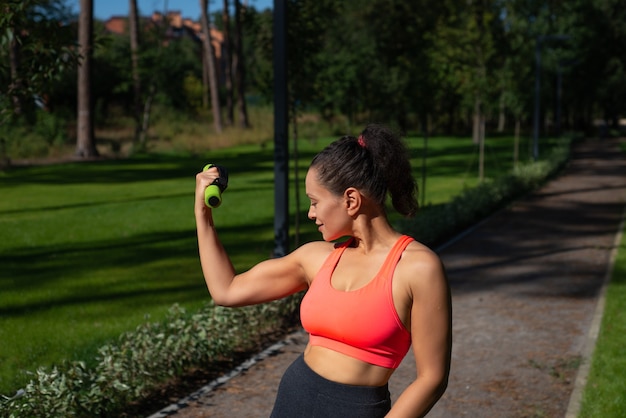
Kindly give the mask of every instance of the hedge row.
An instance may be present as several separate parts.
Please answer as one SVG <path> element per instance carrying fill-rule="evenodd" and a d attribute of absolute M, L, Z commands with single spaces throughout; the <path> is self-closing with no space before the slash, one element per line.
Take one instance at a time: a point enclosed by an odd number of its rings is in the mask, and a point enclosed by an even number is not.
<path fill-rule="evenodd" d="M 28 385 L 11 398 L 3 397 L 0 408 L 0 418 L 45 417 L 107 417 L 118 416 L 130 402 L 141 399 L 169 378 L 180 375 L 194 367 L 204 367 L 212 362 L 230 358 L 235 350 L 254 350 L 263 337 L 291 323 L 298 306 L 298 295 L 284 300 L 256 306 L 233 309 L 218 307 L 209 302 L 197 313 L 189 314 L 178 305 L 172 306 L 163 322 L 142 324 L 132 332 L 124 333 L 117 341 L 99 348 L 96 367 L 87 367 L 83 361 L 65 362 L 51 369 L 39 368 Z"/>
<path fill-rule="evenodd" d="M 118 415 L 129 403 L 145 396 L 169 378 L 177 376 L 194 367 L 205 367 L 213 361 L 231 357 L 235 350 L 254 349 L 261 337 L 283 326 L 295 317 L 300 297 L 294 296 L 281 301 L 246 308 L 230 309 L 217 307 L 209 303 L 196 314 L 188 314 L 176 304 L 171 308 L 165 320 L 159 323 L 147 323 L 138 327 L 135 331 L 123 334 L 118 341 L 100 348 L 95 367 L 87 367 L 84 362 L 65 362 L 51 369 L 39 368 L 30 383 L 11 398 L 3 397 L 0 418 L 37 417 L 108 417 Z M 447 204 L 424 208 L 418 217 L 412 220 L 402 221 L 396 226 L 401 230 L 432 246 L 441 243 L 517 198 L 538 187 L 561 168 L 569 157 L 570 141 L 565 141 L 554 149 L 547 160 L 519 166 L 511 175 L 494 180 L 485 181 L 475 188 L 469 189 Z"/>

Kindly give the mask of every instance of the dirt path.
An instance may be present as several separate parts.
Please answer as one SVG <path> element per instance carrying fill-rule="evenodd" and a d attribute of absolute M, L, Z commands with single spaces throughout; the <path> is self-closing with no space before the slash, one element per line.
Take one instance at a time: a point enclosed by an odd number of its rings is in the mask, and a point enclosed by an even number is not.
<path fill-rule="evenodd" d="M 439 251 L 448 273 L 453 295 L 453 325 L 454 341 L 449 389 L 428 417 L 564 417 L 567 411 L 579 367 L 584 363 L 590 327 L 609 265 L 610 257 L 626 201 L 626 160 L 619 150 L 617 140 L 593 140 L 577 145 L 571 162 L 562 175 L 532 195 L 490 218 L 456 241 Z M 307 339 L 302 332 L 291 335 L 288 342 L 264 353 L 264 358 L 224 383 L 206 387 L 190 397 L 150 417 L 198 418 L 203 417 L 269 417 L 280 377 L 287 366 L 302 351 Z M 393 400 L 416 375 L 410 354 L 392 377 L 390 387 Z"/>

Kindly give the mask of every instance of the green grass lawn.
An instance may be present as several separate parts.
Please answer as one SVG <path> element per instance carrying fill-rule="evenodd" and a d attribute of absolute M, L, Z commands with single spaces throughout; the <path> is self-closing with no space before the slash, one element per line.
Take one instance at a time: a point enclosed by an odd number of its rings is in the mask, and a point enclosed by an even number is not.
<path fill-rule="evenodd" d="M 189 310 L 196 309 L 209 298 L 201 273 L 197 252 L 193 206 L 195 175 L 207 162 L 215 162 L 230 168 L 230 182 L 223 204 L 215 213 L 218 230 L 236 268 L 242 270 L 269 256 L 273 249 L 273 149 L 255 144 L 209 152 L 201 156 L 156 155 L 120 160 L 15 168 L 0 174 L 0 376 L 0 393 L 10 394 L 29 379 L 29 372 L 65 359 L 93 360 L 97 347 L 144 322 L 160 320 L 171 305 L 177 303 Z M 478 184 L 478 164 L 477 149 L 468 138 L 436 138 L 429 139 L 425 203 L 434 205 L 445 202 L 464 189 Z M 308 204 L 304 192 L 304 174 L 313 155 L 331 140 L 300 142 L 301 242 L 319 238 L 313 224 L 305 220 Z M 513 139 L 495 138 L 487 141 L 486 176 L 495 178 L 511 169 Z M 416 177 L 421 178 L 423 139 L 409 138 Z M 295 216 L 293 192 L 290 203 Z"/>
<path fill-rule="evenodd" d="M 606 292 L 605 306 L 600 331 L 592 359 L 590 371 L 584 392 L 579 417 L 586 418 L 626 417 L 626 227 L 622 231 L 622 237 L 615 262 L 611 280 L 607 287 Z M 626 143 L 622 148 L 626 151 Z"/>

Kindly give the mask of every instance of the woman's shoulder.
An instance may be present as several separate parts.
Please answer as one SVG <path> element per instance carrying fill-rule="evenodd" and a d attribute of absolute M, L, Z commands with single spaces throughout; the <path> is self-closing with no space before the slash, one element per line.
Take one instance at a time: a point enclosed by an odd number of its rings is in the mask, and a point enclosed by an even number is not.
<path fill-rule="evenodd" d="M 445 279 L 444 267 L 438 255 L 431 249 L 427 246 L 417 241 L 413 241 L 406 248 L 398 265 L 402 277 L 414 284 L 422 280 Z"/>
<path fill-rule="evenodd" d="M 312 241 L 302 245 L 293 251 L 289 256 L 296 260 L 305 270 L 309 277 L 320 269 L 326 259 L 332 252 L 335 247 L 333 243 L 321 241 Z"/>
<path fill-rule="evenodd" d="M 407 246 L 405 250 L 405 254 L 409 256 L 409 258 L 414 259 L 420 259 L 431 260 L 431 261 L 439 259 L 438 255 L 428 246 L 416 240 L 412 240 Z"/>

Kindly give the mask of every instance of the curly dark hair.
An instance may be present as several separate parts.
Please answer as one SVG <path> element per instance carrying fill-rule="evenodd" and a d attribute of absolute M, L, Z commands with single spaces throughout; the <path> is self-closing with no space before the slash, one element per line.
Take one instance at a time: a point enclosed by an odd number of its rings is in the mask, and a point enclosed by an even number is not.
<path fill-rule="evenodd" d="M 417 186 L 415 179 L 412 175 L 408 151 L 398 135 L 383 125 L 369 124 L 358 137 L 350 136 L 344 136 L 332 143 L 314 157 L 310 167 L 317 169 L 318 181 L 334 194 L 341 195 L 348 187 L 355 187 L 384 208 L 387 192 L 390 195 L 393 207 L 401 214 L 407 217 L 411 217 L 415 215 L 418 209 L 418 203 L 416 198 Z"/>

